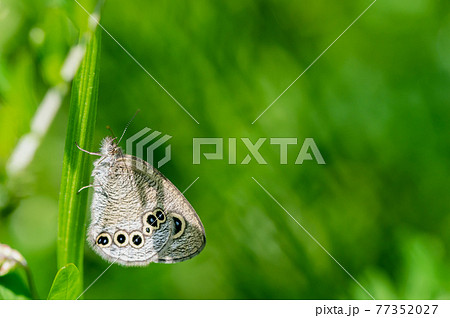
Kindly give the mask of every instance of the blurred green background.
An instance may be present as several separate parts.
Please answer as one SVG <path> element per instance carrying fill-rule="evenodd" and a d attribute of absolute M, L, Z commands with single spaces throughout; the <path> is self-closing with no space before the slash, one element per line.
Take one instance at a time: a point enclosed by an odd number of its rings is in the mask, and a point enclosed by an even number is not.
<path fill-rule="evenodd" d="M 126 268 L 114 264 L 85 294 L 86 299 L 364 299 L 369 297 L 254 181 L 255 177 L 375 298 L 441 299 L 450 298 L 450 168 L 450 3 L 444 0 L 378 1 L 256 122 L 252 121 L 369 5 L 371 1 L 208 1 L 106 1 L 102 11 L 102 25 L 200 122 L 198 126 L 108 35 L 103 32 L 98 112 L 95 144 L 109 133 L 104 126 L 109 125 L 119 134 L 138 108 L 142 110 L 129 128 L 128 136 L 146 127 L 171 135 L 172 160 L 159 169 L 182 191 L 197 177 L 201 177 L 185 194 L 201 218 L 206 229 L 207 245 L 203 252 L 191 260 L 174 265 L 152 264 L 143 268 Z M 87 16 L 72 0 L 0 0 L 0 241 L 20 251 L 29 263 L 41 298 L 47 295 L 56 271 L 56 243 L 58 198 L 69 103 L 68 95 L 25 174 L 13 180 L 7 176 L 5 166 L 20 137 L 29 132 L 31 119 L 47 90 L 59 82 L 61 66 L 71 47 L 78 42 L 79 26 L 87 22 Z M 192 163 L 192 137 L 248 137 L 254 142 L 261 137 L 299 137 L 298 146 L 289 146 L 288 165 L 279 165 L 279 147 L 266 142 L 260 150 L 268 164 L 228 165 L 227 160 Z M 301 165 L 293 164 L 305 137 L 313 137 L 327 164 L 308 161 Z M 85 246 L 85 285 L 89 285 L 109 265 Z M 18 293 L 28 295 L 19 270 L 0 279 L 0 284 Z M 238 142 L 238 163 L 247 155 L 242 142 Z M 79 1 L 92 12 L 94 1 Z"/>

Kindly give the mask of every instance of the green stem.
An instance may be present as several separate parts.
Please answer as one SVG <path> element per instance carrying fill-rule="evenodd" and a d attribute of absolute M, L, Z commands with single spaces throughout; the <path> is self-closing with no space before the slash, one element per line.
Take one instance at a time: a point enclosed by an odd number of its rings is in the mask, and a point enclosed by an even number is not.
<path fill-rule="evenodd" d="M 30 268 L 27 265 L 23 267 L 25 271 L 28 282 L 29 287 L 31 296 L 34 300 L 39 299 L 39 296 L 36 289 Z"/>
<path fill-rule="evenodd" d="M 59 201 L 59 214 L 57 256 L 58 269 L 69 263 L 74 263 L 79 270 L 82 278 L 85 234 L 85 226 L 88 191 L 83 191 L 77 195 L 78 190 L 89 183 L 90 166 L 91 158 L 76 148 L 76 141 L 83 149 L 91 149 L 96 118 L 99 75 L 100 34 L 100 28 L 94 33 L 90 33 L 90 37 L 87 41 L 86 52 L 80 68 L 74 80 L 72 88 L 67 132 L 64 155 L 61 189 Z"/>

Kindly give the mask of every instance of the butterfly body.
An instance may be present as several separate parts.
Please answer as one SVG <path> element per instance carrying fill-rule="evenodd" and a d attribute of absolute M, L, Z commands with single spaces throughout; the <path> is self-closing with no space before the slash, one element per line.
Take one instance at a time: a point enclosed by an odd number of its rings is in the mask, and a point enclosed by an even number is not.
<path fill-rule="evenodd" d="M 198 254 L 203 249 L 206 242 L 204 228 L 196 212 L 178 189 L 158 171 L 142 159 L 123 153 L 120 147 L 116 145 L 114 139 L 107 137 L 102 142 L 101 153 L 102 157 L 94 162 L 94 168 L 92 174 L 94 178 L 94 193 L 91 208 L 91 221 L 88 231 L 88 241 L 96 252 L 106 260 L 128 266 L 145 266 L 151 262 L 162 263 L 173 263 L 189 259 Z"/>

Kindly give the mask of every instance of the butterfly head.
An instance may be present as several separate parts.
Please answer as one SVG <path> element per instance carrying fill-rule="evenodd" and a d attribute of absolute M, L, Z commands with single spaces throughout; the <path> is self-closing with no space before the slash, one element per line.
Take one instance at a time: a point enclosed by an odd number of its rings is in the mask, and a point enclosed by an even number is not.
<path fill-rule="evenodd" d="M 119 145 L 115 142 L 117 138 L 114 138 L 109 136 L 105 138 L 104 138 L 102 142 L 101 151 L 102 154 L 106 156 L 113 156 L 122 155 L 122 150 Z"/>

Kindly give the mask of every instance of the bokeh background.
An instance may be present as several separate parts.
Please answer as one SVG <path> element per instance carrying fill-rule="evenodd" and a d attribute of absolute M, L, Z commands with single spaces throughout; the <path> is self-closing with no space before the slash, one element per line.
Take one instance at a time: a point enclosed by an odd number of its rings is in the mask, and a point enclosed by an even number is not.
<path fill-rule="evenodd" d="M 174 265 L 154 264 L 144 268 L 127 268 L 114 265 L 85 293 L 87 299 L 369 299 L 365 292 L 252 180 L 256 178 L 376 299 L 445 299 L 450 297 L 450 195 L 450 89 L 450 3 L 444 0 L 378 1 L 257 121 L 253 121 L 372 1 L 280 1 L 270 0 L 248 1 L 129 1 L 107 0 L 102 10 L 102 24 L 201 123 L 197 125 L 143 70 L 139 68 L 107 34 L 103 33 L 97 127 L 94 132 L 96 145 L 109 133 L 104 126 L 109 125 L 119 134 L 138 108 L 142 110 L 129 128 L 129 136 L 146 126 L 171 135 L 172 160 L 160 169 L 181 191 L 199 176 L 199 180 L 185 193 L 203 221 L 208 240 L 204 252 L 191 260 Z M 72 0 L 0 0 L 0 241 L 20 251 L 29 262 L 41 298 L 47 295 L 56 271 L 56 243 L 58 199 L 69 104 L 68 95 L 25 174 L 12 180 L 4 168 L 20 137 L 29 132 L 31 119 L 47 90 L 59 82 L 62 63 L 79 36 L 78 26 L 88 17 Z M 289 146 L 288 165 L 279 165 L 279 148 L 266 141 L 260 152 L 269 164 L 228 165 L 227 138 L 238 138 L 238 164 L 248 154 L 239 138 L 297 137 L 300 144 Z M 225 138 L 225 160 L 192 164 L 192 137 L 221 137 Z M 301 165 L 293 164 L 305 137 L 313 137 L 326 162 L 325 166 L 310 160 Z M 89 284 L 109 265 L 85 246 L 85 285 Z M 28 295 L 21 271 L 0 278 L 0 285 L 19 294 Z M 79 1 L 91 11 L 95 1 Z"/>

